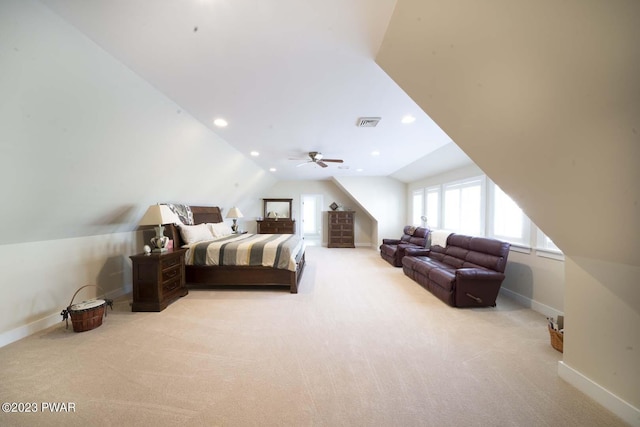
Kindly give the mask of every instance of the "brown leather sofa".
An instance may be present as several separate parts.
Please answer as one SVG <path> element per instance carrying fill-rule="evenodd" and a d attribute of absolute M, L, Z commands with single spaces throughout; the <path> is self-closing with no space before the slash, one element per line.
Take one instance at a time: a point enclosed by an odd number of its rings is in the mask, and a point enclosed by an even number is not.
<path fill-rule="evenodd" d="M 380 249 L 380 253 L 382 258 L 391 264 L 396 267 L 402 267 L 402 259 L 404 256 L 407 248 L 413 248 L 424 249 L 430 247 L 430 229 L 423 227 L 404 226 L 403 233 L 401 239 L 394 239 L 384 238 Z"/>
<path fill-rule="evenodd" d="M 404 273 L 446 303 L 455 307 L 478 307 L 495 306 L 497 297 L 501 284 L 505 277 L 504 273 L 511 244 L 494 239 L 468 236 L 457 234 L 451 234 L 447 239 L 446 247 L 434 246 L 429 249 L 407 249 L 402 264 Z"/>

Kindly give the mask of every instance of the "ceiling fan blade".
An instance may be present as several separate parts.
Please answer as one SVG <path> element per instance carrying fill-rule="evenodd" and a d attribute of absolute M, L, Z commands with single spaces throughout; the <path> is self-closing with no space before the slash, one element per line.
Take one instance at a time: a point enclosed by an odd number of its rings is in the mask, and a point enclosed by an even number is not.
<path fill-rule="evenodd" d="M 307 161 L 296 165 L 296 167 L 299 167 L 304 166 L 312 162 L 308 161 Z"/>
<path fill-rule="evenodd" d="M 323 157 L 322 161 L 324 162 L 328 162 L 343 163 L 343 160 L 341 159 L 324 159 Z"/>
<path fill-rule="evenodd" d="M 317 164 L 323 168 L 325 168 L 329 166 L 325 164 L 324 161 L 321 161 L 320 160 L 316 161 Z"/>

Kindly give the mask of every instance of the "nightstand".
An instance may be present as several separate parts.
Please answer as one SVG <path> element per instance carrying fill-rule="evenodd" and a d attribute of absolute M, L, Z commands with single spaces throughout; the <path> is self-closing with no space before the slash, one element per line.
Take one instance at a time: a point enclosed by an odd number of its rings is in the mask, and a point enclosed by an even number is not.
<path fill-rule="evenodd" d="M 132 263 L 133 287 L 133 296 L 132 311 L 161 311 L 178 298 L 188 294 L 185 281 L 185 257 L 186 249 L 176 249 L 162 253 L 140 254 L 130 256 Z"/>

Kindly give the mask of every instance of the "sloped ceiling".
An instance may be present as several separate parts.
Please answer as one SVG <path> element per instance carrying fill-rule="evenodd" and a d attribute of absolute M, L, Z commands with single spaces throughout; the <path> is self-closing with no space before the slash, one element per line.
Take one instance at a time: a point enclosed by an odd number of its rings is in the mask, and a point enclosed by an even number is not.
<path fill-rule="evenodd" d="M 576 0 L 560 2 L 549 0 L 515 4 L 508 0 L 487 3 L 468 0 L 445 2 L 434 0 L 399 0 L 377 60 L 382 67 L 454 140 L 498 185 L 514 198 L 527 214 L 568 255 L 640 266 L 638 239 L 640 232 L 640 25 L 640 3 L 635 1 L 587 2 Z"/>
<path fill-rule="evenodd" d="M 188 0 L 176 2 L 113 0 L 106 1 L 42 0 L 51 9 L 246 156 L 253 150 L 260 153 L 253 161 L 279 179 L 327 179 L 332 176 L 386 176 L 439 148 L 452 140 L 373 62 L 395 5 L 395 0 L 330 0 L 319 2 L 291 0 Z M 344 159 L 343 165 L 332 164 L 326 170 L 314 165 L 299 167 L 310 151 L 320 151 L 328 158 Z M 376 128 L 358 128 L 355 121 L 362 116 L 383 117 Z M 230 125 L 223 129 L 213 126 L 213 119 L 224 117 Z M 416 120 L 411 124 L 401 124 L 404 115 L 412 115 Z"/>

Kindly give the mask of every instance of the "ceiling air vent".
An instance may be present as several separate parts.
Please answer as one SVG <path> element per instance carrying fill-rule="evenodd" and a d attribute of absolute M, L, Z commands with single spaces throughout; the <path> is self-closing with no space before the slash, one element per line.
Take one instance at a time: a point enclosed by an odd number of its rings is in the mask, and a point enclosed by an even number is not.
<path fill-rule="evenodd" d="M 358 127 L 375 127 L 381 119 L 381 117 L 362 117 L 358 119 L 357 124 Z"/>

